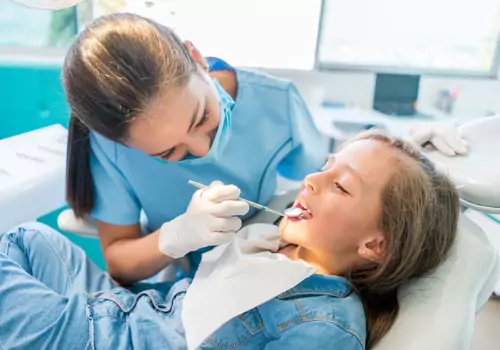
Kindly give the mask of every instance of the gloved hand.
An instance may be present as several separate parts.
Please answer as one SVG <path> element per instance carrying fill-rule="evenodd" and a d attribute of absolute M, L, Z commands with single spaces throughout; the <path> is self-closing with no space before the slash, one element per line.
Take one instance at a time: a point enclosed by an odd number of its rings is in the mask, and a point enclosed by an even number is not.
<path fill-rule="evenodd" d="M 467 149 L 468 143 L 460 134 L 458 129 L 454 126 L 442 124 L 438 125 L 424 125 L 413 127 L 410 131 L 410 140 L 423 147 L 428 143 L 432 144 L 437 150 L 448 156 L 463 155 L 467 154 Z"/>
<path fill-rule="evenodd" d="M 206 247 L 220 245 L 229 241 L 242 225 L 241 220 L 234 216 L 246 214 L 249 210 L 249 206 L 246 202 L 238 200 L 241 191 L 235 185 L 224 185 L 219 182 L 213 182 L 208 189 L 195 191 L 186 212 L 169 222 L 163 224 L 160 230 L 159 239 L 159 250 L 169 256 L 175 258 L 183 257 L 188 253 Z"/>

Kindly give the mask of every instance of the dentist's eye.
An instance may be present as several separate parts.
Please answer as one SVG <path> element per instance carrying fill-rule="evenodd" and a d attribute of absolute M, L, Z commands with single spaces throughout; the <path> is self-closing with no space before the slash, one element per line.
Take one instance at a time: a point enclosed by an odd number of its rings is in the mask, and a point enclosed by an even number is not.
<path fill-rule="evenodd" d="M 165 161 L 168 161 L 171 157 L 173 154 L 175 150 L 175 148 L 173 148 L 169 150 L 160 155 L 159 158 Z"/>
<path fill-rule="evenodd" d="M 327 159 L 323 164 L 322 166 L 317 169 L 318 172 L 322 172 L 326 170 L 327 170 L 328 167 L 327 167 L 329 164 L 329 159 Z"/>
<path fill-rule="evenodd" d="M 334 155 L 329 155 L 325 160 L 321 168 L 318 169 L 318 172 L 322 172 L 327 170 L 330 168 L 331 168 L 335 161 L 335 159 Z"/>
<path fill-rule="evenodd" d="M 203 115 L 200 121 L 196 126 L 196 128 L 200 128 L 206 124 L 209 120 L 210 118 L 208 109 L 205 109 L 203 113 Z"/>

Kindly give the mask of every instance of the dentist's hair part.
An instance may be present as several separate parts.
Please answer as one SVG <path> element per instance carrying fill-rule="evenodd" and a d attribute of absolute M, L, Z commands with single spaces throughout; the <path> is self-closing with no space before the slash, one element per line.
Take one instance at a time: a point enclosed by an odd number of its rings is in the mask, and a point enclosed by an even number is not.
<path fill-rule="evenodd" d="M 184 87 L 189 81 L 190 77 L 198 71 L 197 65 L 180 39 L 172 30 L 153 21 L 134 14 L 114 14 L 96 19 L 80 34 L 70 48 L 64 62 L 62 78 L 67 100 L 71 109 L 68 144 L 66 190 L 68 203 L 78 218 L 88 216 L 94 205 L 90 157 L 90 146 L 89 135 L 91 130 L 112 141 L 124 143 L 129 135 L 131 122 L 143 113 L 148 105 L 165 89 Z"/>
<path fill-rule="evenodd" d="M 381 142 L 396 150 L 395 172 L 383 191 L 379 227 L 386 240 L 386 248 L 384 260 L 380 263 L 371 263 L 350 272 L 347 276 L 363 300 L 367 322 L 367 349 L 371 348 L 386 334 L 393 324 L 399 311 L 399 305 L 397 296 L 398 288 L 406 281 L 432 272 L 444 261 L 455 240 L 459 215 L 459 197 L 454 185 L 447 176 L 438 172 L 426 156 L 409 143 L 400 139 L 391 137 L 379 131 L 369 131 L 359 135 L 349 143 L 365 140 L 372 140 Z"/>

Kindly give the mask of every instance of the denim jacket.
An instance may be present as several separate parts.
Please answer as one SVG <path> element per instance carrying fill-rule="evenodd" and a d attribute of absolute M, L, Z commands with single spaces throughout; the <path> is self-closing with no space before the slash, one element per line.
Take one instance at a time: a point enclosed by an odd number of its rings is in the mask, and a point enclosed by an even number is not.
<path fill-rule="evenodd" d="M 202 343 L 200 349 L 298 349 L 361 350 L 365 348 L 366 331 L 365 318 L 361 300 L 344 278 L 335 276 L 312 275 L 296 286 L 259 306 L 234 318 L 225 324 Z M 183 299 L 190 282 L 188 278 L 174 284 L 166 283 L 160 285 L 156 288 L 135 293 L 121 288 L 95 296 L 88 301 L 87 316 L 89 323 L 92 349 L 119 349 L 187 349 L 181 317 Z"/>

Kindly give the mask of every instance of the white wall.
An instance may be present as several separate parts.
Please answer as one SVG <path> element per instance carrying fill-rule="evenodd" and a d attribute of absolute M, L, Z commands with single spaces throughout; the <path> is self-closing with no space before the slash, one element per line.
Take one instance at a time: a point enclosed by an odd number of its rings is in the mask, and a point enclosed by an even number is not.
<path fill-rule="evenodd" d="M 334 102 L 341 102 L 363 108 L 372 108 L 375 82 L 375 74 L 367 73 L 287 71 L 278 71 L 268 70 L 269 73 L 293 80 L 309 102 L 316 100 L 322 95 L 324 99 Z M 483 116 L 487 113 L 500 111 L 500 81 L 496 79 L 466 79 L 423 77 L 420 83 L 419 99 L 418 104 L 424 109 L 432 108 L 440 90 L 447 88 L 459 88 L 459 94 L 454 111 L 454 115 L 465 117 Z"/>
<path fill-rule="evenodd" d="M 363 108 L 371 108 L 373 99 L 375 82 L 375 74 L 367 73 L 337 72 L 301 71 L 281 70 L 266 70 L 268 73 L 290 79 L 295 83 L 308 103 L 317 103 L 319 97 L 334 102 L 341 102 Z M 500 81 L 496 79 L 467 79 L 445 78 L 423 77 L 420 83 L 419 106 L 425 109 L 432 108 L 439 91 L 446 88 L 459 88 L 459 96 L 453 114 L 460 117 L 468 117 L 483 116 L 491 112 L 500 112 Z M 34 52 L 28 49 L 14 52 L 0 48 L 0 63 L 21 64 L 62 64 L 64 53 L 60 52 Z"/>

